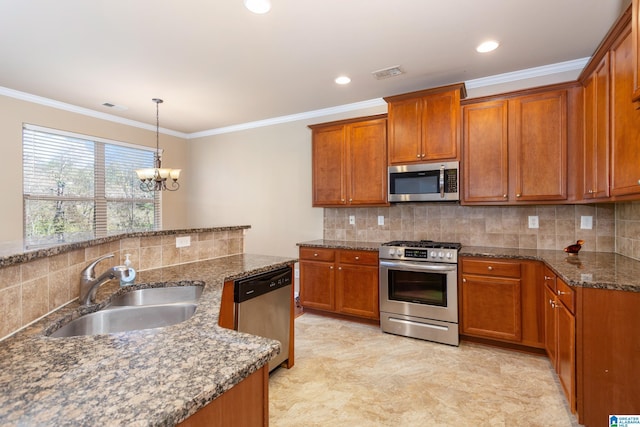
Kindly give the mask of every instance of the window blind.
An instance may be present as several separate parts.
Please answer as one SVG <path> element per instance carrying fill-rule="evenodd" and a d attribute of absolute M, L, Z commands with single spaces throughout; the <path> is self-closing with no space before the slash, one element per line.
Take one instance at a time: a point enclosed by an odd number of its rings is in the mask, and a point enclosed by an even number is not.
<path fill-rule="evenodd" d="M 126 232 L 158 229 L 160 224 L 160 192 L 143 192 L 139 187 L 139 182 L 134 169 L 154 167 L 154 149 L 120 142 L 25 124 L 23 128 L 23 187 L 25 244 L 30 245 L 50 244 L 90 239 Z"/>

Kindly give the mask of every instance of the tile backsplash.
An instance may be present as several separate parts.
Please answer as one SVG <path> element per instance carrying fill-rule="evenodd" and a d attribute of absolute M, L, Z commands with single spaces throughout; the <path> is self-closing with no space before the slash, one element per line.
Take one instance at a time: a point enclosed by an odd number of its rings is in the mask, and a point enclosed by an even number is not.
<path fill-rule="evenodd" d="M 0 269 L 0 339 L 16 331 L 52 311 L 78 298 L 80 271 L 91 262 L 102 255 L 113 253 L 115 258 L 98 265 L 95 273 L 100 274 L 109 267 L 124 262 L 125 254 L 131 254 L 132 266 L 137 270 L 142 271 L 155 268 L 244 253 L 244 231 L 240 229 L 236 230 L 210 231 L 197 233 L 139 237 L 126 237 L 110 242 L 5 267 Z M 190 236 L 190 246 L 176 249 L 175 238 L 181 236 Z"/>
<path fill-rule="evenodd" d="M 409 203 L 377 208 L 324 208 L 324 238 L 334 240 L 349 240 L 379 242 L 394 240 L 412 240 L 427 239 L 441 241 L 459 242 L 464 245 L 532 249 L 553 249 L 560 250 L 580 239 L 584 240 L 583 251 L 616 252 L 616 237 L 621 240 L 616 234 L 616 221 L 622 221 L 615 211 L 624 211 L 629 224 L 627 228 L 635 235 L 622 238 L 640 254 L 640 201 L 627 208 L 624 204 L 570 205 L 488 206 L 464 206 L 446 203 Z M 581 229 L 582 217 L 591 217 L 592 229 Z M 538 228 L 529 228 L 529 217 L 538 217 Z M 349 225 L 349 216 L 355 216 L 355 224 Z M 378 225 L 379 216 L 384 217 L 384 225 Z"/>
<path fill-rule="evenodd" d="M 616 204 L 615 219 L 616 217 L 616 253 L 640 260 L 640 202 L 626 202 Z"/>

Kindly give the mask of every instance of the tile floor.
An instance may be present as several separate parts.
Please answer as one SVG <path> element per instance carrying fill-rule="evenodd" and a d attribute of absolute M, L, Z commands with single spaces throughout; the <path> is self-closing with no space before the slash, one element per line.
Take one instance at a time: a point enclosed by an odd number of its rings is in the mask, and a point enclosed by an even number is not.
<path fill-rule="evenodd" d="M 544 357 L 503 350 L 465 342 L 456 347 L 382 333 L 378 327 L 305 313 L 296 319 L 296 347 L 295 366 L 289 370 L 280 367 L 270 375 L 270 426 L 275 427 L 298 426 L 493 426 L 523 426 L 566 427 L 579 425 L 569 411 L 548 359 Z"/>

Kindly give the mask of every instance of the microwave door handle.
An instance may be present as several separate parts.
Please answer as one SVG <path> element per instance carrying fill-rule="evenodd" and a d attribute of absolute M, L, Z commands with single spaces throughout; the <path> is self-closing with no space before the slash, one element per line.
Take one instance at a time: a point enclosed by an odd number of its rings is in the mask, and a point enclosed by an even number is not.
<path fill-rule="evenodd" d="M 443 164 L 440 169 L 439 182 L 440 193 L 440 197 L 443 198 L 445 197 L 444 178 L 445 174 L 445 167 Z"/>

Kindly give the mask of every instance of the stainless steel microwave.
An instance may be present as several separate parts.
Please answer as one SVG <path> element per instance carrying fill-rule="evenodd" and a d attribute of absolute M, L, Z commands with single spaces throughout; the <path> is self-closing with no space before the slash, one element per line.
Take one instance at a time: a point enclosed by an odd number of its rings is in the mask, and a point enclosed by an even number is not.
<path fill-rule="evenodd" d="M 389 202 L 445 201 L 459 201 L 459 161 L 447 162 L 415 164 L 388 166 L 388 174 Z"/>

